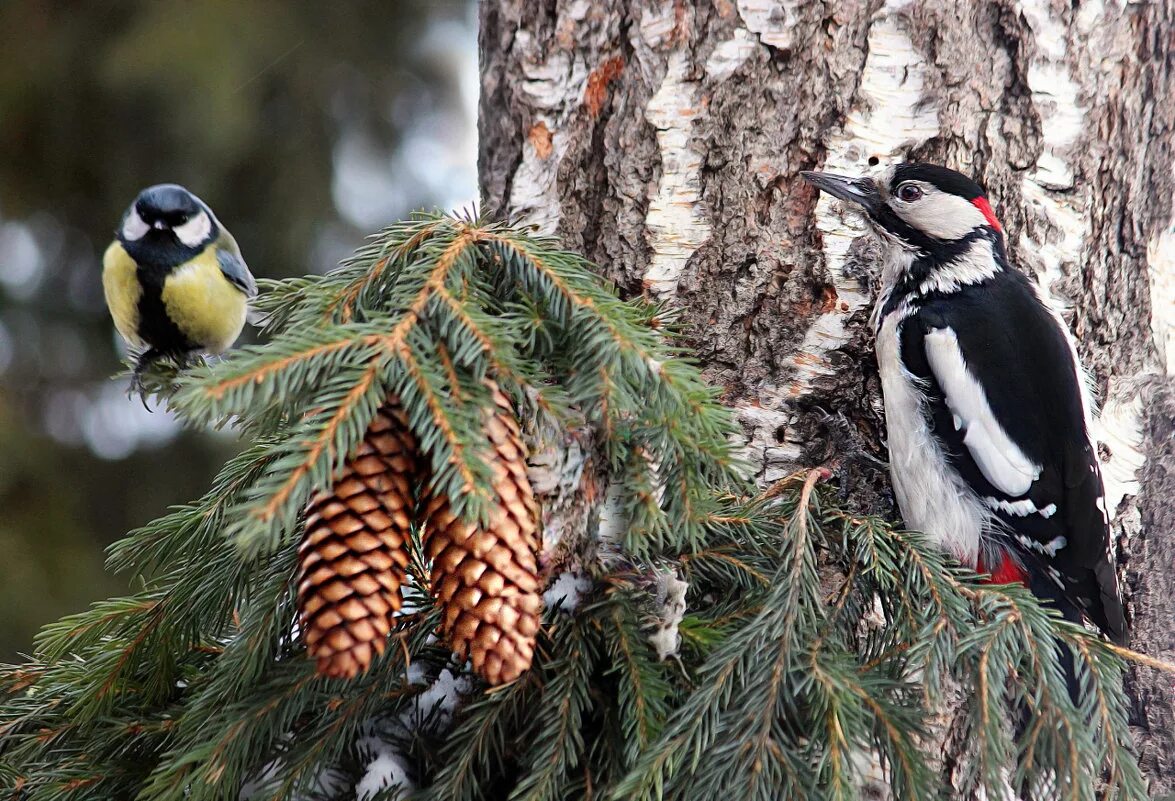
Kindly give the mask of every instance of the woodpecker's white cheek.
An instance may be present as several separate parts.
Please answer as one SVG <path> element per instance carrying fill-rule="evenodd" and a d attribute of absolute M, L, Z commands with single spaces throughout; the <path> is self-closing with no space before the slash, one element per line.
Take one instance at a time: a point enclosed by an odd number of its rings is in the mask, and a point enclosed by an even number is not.
<path fill-rule="evenodd" d="M 954 330 L 948 328 L 932 329 L 925 337 L 925 347 L 928 363 L 945 396 L 945 401 L 952 414 L 961 419 L 965 433 L 964 443 L 983 476 L 995 487 L 1011 497 L 1024 495 L 1041 473 L 1041 467 L 1032 462 L 1010 438 L 992 411 L 982 387 L 968 369 Z"/>
<path fill-rule="evenodd" d="M 200 246 L 206 242 L 211 232 L 211 222 L 206 212 L 201 211 L 185 223 L 172 229 L 181 243 L 188 247 L 195 248 Z"/>
<path fill-rule="evenodd" d="M 895 212 L 912 226 L 937 239 L 950 241 L 962 238 L 976 228 L 988 224 L 982 212 L 970 202 L 959 196 L 937 190 L 931 186 L 920 200 L 905 204 L 898 202 L 893 203 Z"/>
<path fill-rule="evenodd" d="M 122 234 L 123 238 L 129 241 L 135 241 L 141 239 L 148 231 L 149 227 L 133 207 L 126 217 L 122 230 Z"/>

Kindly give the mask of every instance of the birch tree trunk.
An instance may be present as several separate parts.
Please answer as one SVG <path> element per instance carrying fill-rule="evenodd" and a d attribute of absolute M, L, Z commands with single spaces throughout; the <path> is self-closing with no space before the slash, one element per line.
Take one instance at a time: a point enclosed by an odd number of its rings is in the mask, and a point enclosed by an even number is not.
<path fill-rule="evenodd" d="M 833 465 L 849 502 L 869 511 L 894 511 L 884 467 L 884 425 L 868 318 L 874 257 L 857 223 L 798 178 L 804 168 L 860 174 L 876 164 L 911 159 L 941 162 L 973 175 L 987 187 L 1007 232 L 1011 258 L 1064 306 L 1102 405 L 1095 432 L 1104 469 L 1136 649 L 1175 661 L 1175 178 L 1175 0 L 1122 4 L 1113 0 L 968 0 L 806 2 L 802 0 L 482 0 L 479 178 L 489 211 L 530 223 L 598 262 L 625 293 L 655 297 L 679 309 L 699 357 L 745 427 L 748 452 L 765 483 L 807 465 Z M 1175 791 L 1175 700 L 1171 676 L 1138 669 L 1129 676 L 1136 740 L 1156 798 Z M 589 469 L 548 522 L 548 534 L 590 536 L 588 521 L 607 515 Z M 948 724 L 941 769 L 953 770 Z"/>

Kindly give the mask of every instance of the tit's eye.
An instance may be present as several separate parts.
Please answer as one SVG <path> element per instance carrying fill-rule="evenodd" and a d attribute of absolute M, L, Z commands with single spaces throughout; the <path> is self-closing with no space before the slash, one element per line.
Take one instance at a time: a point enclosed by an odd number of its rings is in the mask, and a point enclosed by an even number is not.
<path fill-rule="evenodd" d="M 899 199 L 905 202 L 912 202 L 920 199 L 923 195 L 922 189 L 916 185 L 911 183 L 907 183 L 900 186 L 897 191 L 897 195 Z"/>

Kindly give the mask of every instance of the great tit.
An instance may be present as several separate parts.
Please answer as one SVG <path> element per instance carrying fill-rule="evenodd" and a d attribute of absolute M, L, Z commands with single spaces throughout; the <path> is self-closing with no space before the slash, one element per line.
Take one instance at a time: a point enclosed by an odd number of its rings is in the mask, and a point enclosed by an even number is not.
<path fill-rule="evenodd" d="M 256 285 L 237 244 L 206 203 L 180 185 L 162 184 L 145 188 L 127 210 L 103 259 L 103 283 L 106 300 L 117 330 L 132 348 L 140 349 L 131 388 L 141 387 L 140 373 L 156 359 L 167 357 L 183 366 L 192 354 L 203 352 L 217 354 L 227 350 L 239 336 L 246 318 L 249 299 L 256 295 Z"/>

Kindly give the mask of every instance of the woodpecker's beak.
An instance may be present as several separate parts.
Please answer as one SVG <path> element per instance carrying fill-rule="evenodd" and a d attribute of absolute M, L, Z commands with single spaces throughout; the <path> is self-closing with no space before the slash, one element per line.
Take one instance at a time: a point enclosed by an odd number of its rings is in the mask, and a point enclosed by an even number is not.
<path fill-rule="evenodd" d="M 808 171 L 801 171 L 803 178 L 821 190 L 837 198 L 860 205 L 867 212 L 872 213 L 879 210 L 883 202 L 876 184 L 870 177 L 853 178 L 827 173 Z"/>

